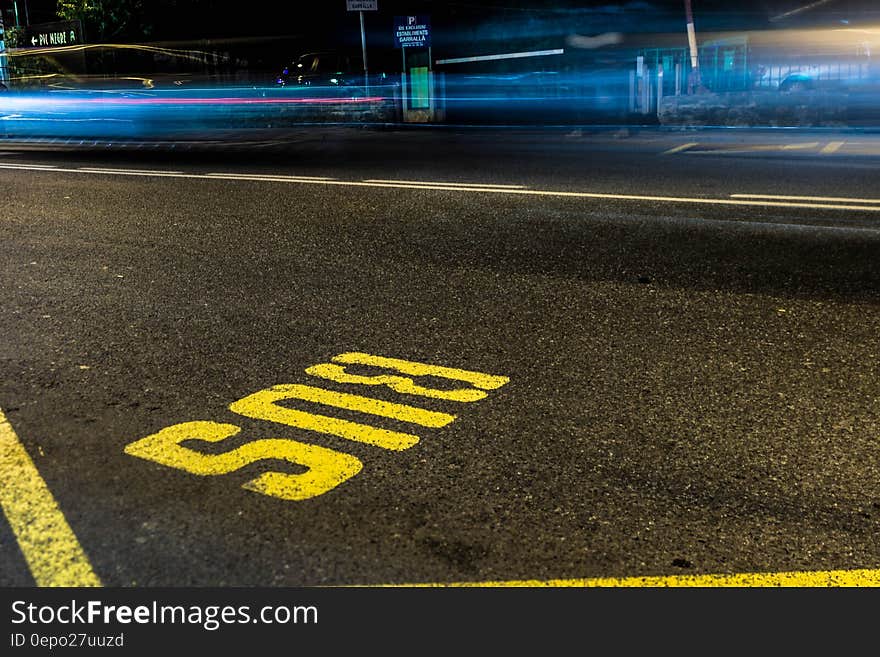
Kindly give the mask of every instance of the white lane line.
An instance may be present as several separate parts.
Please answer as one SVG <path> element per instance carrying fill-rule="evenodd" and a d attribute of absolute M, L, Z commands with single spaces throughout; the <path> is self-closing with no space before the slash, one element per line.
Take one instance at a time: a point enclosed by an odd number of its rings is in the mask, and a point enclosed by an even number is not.
<path fill-rule="evenodd" d="M 437 183 L 429 184 L 405 183 L 399 183 L 392 181 L 379 182 L 379 181 L 368 180 L 363 182 L 364 186 L 385 187 L 390 187 L 406 189 L 413 189 L 443 191 L 486 192 L 509 193 L 518 193 L 524 191 L 530 191 L 525 188 L 520 188 L 514 187 L 508 188 L 474 185 L 441 184 Z"/>
<path fill-rule="evenodd" d="M 183 171 L 161 170 L 133 169 L 129 168 L 115 168 L 93 167 L 79 167 L 80 170 L 92 173 L 110 173 L 114 174 L 121 173 L 143 174 L 147 175 L 154 174 L 179 174 Z"/>
<path fill-rule="evenodd" d="M 846 143 L 843 141 L 831 141 L 819 151 L 824 154 L 833 154 L 842 147 Z"/>
<path fill-rule="evenodd" d="M 421 181 L 390 179 L 367 179 L 363 182 L 374 183 L 384 183 L 403 184 L 423 186 L 429 186 L 460 187 L 465 188 L 470 187 L 483 189 L 484 188 L 511 189 L 526 189 L 524 185 L 501 184 L 483 183 L 465 183 L 454 181 Z"/>
<path fill-rule="evenodd" d="M 55 169 L 58 168 L 54 165 L 28 164 L 15 165 L 11 164 L 0 164 L 0 168 L 12 169 L 27 170 L 44 170 Z"/>
<path fill-rule="evenodd" d="M 319 181 L 324 181 L 337 180 L 333 177 L 313 176 L 290 175 L 278 174 L 244 174 L 222 173 L 208 173 L 207 175 L 211 177 L 218 177 L 229 178 L 233 176 L 248 180 L 258 179 L 265 180 L 283 180 L 306 181 L 310 180 Z"/>
<path fill-rule="evenodd" d="M 648 201 L 679 203 L 760 207 L 783 207 L 842 210 L 862 210 L 872 212 L 880 212 L 880 206 L 868 206 L 823 204 L 815 203 L 726 199 L 657 196 L 584 192 L 575 192 L 544 190 L 456 187 L 450 186 L 446 187 L 421 185 L 366 182 L 338 182 L 326 184 L 336 184 L 413 189 L 460 191 L 513 194 L 520 195 L 619 200 Z"/>
<path fill-rule="evenodd" d="M 814 196 L 782 195 L 756 194 L 731 194 L 731 198 L 764 199 L 770 199 L 790 201 L 827 202 L 836 203 L 859 203 L 880 204 L 880 198 L 871 199 L 865 198 L 836 197 Z"/>
<path fill-rule="evenodd" d="M 698 142 L 690 142 L 669 149 L 660 154 L 667 155 L 674 154 L 678 153 L 683 152 L 698 145 Z"/>
<path fill-rule="evenodd" d="M 296 179 L 270 179 L 258 177 L 242 177 L 242 174 L 209 174 L 165 173 L 137 173 L 118 171 L 93 171 L 75 168 L 56 168 L 51 171 L 86 174 L 147 176 L 152 177 L 168 177 L 186 179 L 221 180 L 251 180 L 257 182 L 284 182 L 292 184 L 309 184 L 337 186 L 435 190 L 436 191 L 459 191 L 545 197 L 641 201 L 651 201 L 665 203 L 675 203 L 748 207 L 779 207 L 830 210 L 880 212 L 880 205 L 845 205 L 782 201 L 660 196 L 625 194 L 523 189 L 494 188 L 490 187 L 435 186 L 416 185 L 409 183 L 384 183 L 357 181 Z M 8 166 L 7 168 L 28 168 Z"/>

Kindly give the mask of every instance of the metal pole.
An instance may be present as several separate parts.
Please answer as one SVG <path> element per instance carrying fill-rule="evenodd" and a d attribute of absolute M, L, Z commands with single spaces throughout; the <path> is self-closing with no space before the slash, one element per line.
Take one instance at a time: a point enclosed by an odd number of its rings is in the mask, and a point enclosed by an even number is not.
<path fill-rule="evenodd" d="M 691 0 L 684 0 L 685 5 L 688 39 L 692 70 L 688 80 L 688 90 L 691 94 L 695 88 L 699 89 L 701 86 L 699 63 L 693 15 L 691 4 Z"/>
<path fill-rule="evenodd" d="M 5 26 L 2 17 L 2 13 L 0 13 L 0 83 L 2 83 L 5 88 L 9 79 L 8 68 L 8 62 L 6 53 L 5 38 Z"/>
<path fill-rule="evenodd" d="M 635 94 L 635 71 L 630 70 L 629 75 L 629 95 L 628 108 L 630 113 L 633 113 L 635 110 L 636 101 Z"/>
<path fill-rule="evenodd" d="M 13 0 L 14 13 L 15 19 L 15 23 L 16 27 L 21 27 L 21 25 L 19 17 L 18 4 L 17 0 Z"/>
<path fill-rule="evenodd" d="M 408 92 L 407 87 L 406 55 L 405 57 L 406 48 L 401 46 L 402 58 L 401 87 L 401 106 L 402 118 L 404 122 L 406 121 L 407 101 Z"/>
<path fill-rule="evenodd" d="M 431 46 L 428 46 L 428 79 L 429 83 L 428 88 L 428 102 L 429 106 L 430 120 L 434 121 L 434 84 L 432 68 L 432 51 Z"/>
<path fill-rule="evenodd" d="M 364 15 L 363 11 L 359 11 L 360 25 L 361 35 L 362 53 L 364 73 L 365 91 L 365 95 L 369 95 L 368 69 L 365 32 L 364 21 Z"/>
<path fill-rule="evenodd" d="M 659 119 L 661 114 L 663 93 L 664 76 L 664 72 L 662 64 L 658 65 L 657 78 L 657 95 L 656 112 Z"/>

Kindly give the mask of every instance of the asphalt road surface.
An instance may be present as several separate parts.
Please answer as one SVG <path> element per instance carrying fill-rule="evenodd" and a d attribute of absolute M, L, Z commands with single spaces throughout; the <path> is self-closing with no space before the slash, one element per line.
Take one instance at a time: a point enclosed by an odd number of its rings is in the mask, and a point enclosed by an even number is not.
<path fill-rule="evenodd" d="M 0 410 L 4 519 L 0 518 L 0 585 L 101 583 L 110 586 L 270 586 L 501 582 L 647 582 L 631 578 L 701 576 L 710 584 L 740 574 L 761 581 L 877 583 L 880 579 L 880 381 L 880 137 L 865 133 L 470 130 L 324 132 L 291 141 L 231 149 L 97 149 L 7 148 L 0 159 Z"/>

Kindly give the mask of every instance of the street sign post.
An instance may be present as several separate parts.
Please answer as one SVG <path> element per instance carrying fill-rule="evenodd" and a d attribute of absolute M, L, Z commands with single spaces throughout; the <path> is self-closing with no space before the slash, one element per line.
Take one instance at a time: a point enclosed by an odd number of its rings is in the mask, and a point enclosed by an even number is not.
<path fill-rule="evenodd" d="M 361 34 L 362 54 L 364 74 L 365 90 L 365 96 L 369 93 L 368 69 L 365 34 L 364 19 L 363 11 L 378 11 L 378 0 L 346 0 L 348 11 L 358 11 L 359 17 Z"/>
<path fill-rule="evenodd" d="M 8 73 L 5 40 L 5 27 L 2 18 L 2 13 L 0 13 L 0 84 L 6 85 L 9 77 Z"/>
<path fill-rule="evenodd" d="M 47 48 L 79 45 L 84 42 L 81 22 L 77 20 L 29 25 L 24 30 L 24 37 L 22 41 L 22 47 L 29 48 Z"/>
<path fill-rule="evenodd" d="M 395 48 L 401 48 L 402 60 L 403 115 L 405 121 L 414 121 L 427 122 L 435 118 L 433 73 L 431 69 L 431 24 L 429 15 L 410 15 L 408 16 L 395 16 L 393 36 Z M 427 54 L 427 65 L 420 64 L 407 68 L 407 48 L 413 49 L 411 59 L 417 62 L 424 57 L 426 48 Z"/>

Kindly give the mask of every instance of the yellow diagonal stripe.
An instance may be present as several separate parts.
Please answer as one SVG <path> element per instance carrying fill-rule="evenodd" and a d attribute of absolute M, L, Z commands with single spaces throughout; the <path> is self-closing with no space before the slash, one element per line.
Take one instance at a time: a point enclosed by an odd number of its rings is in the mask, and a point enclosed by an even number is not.
<path fill-rule="evenodd" d="M 696 142 L 690 142 L 692 143 L 687 143 L 671 148 L 667 150 L 662 153 L 663 155 L 667 155 L 679 153 L 687 150 L 699 144 Z"/>
<path fill-rule="evenodd" d="M 831 141 L 819 151 L 823 154 L 830 154 L 834 153 L 842 147 L 846 143 L 843 141 Z"/>
<path fill-rule="evenodd" d="M 12 529 L 37 585 L 43 587 L 74 587 L 101 586 L 101 583 L 59 507 L 1 409 L 0 411 L 0 505 Z"/>
<path fill-rule="evenodd" d="M 880 570 L 859 569 L 846 570 L 720 574 L 574 579 L 493 581 L 473 582 L 399 584 L 382 585 L 388 587 L 603 587 L 812 587 L 880 587 Z"/>

